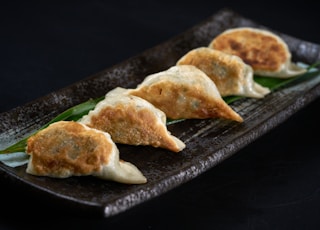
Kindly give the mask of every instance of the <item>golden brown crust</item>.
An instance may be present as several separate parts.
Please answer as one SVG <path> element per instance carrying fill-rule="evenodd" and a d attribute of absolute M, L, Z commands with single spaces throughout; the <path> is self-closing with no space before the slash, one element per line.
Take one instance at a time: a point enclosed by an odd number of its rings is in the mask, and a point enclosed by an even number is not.
<path fill-rule="evenodd" d="M 61 121 L 53 124 L 28 139 L 27 144 L 27 153 L 32 155 L 32 161 L 33 173 L 37 175 L 47 175 L 51 176 L 62 177 L 70 172 L 74 175 L 88 175 L 99 171 L 102 164 L 107 164 L 112 147 L 111 143 L 106 140 L 103 133 L 98 133 L 92 130 L 85 129 L 82 125 L 76 122 L 65 122 Z"/>
<path fill-rule="evenodd" d="M 118 104 L 114 106 L 106 106 L 97 113 L 91 116 L 89 126 L 109 133 L 114 141 L 114 142 L 119 143 L 137 145 L 148 145 L 165 148 L 175 152 L 181 151 L 181 149 L 174 140 L 173 137 L 168 134 L 165 124 L 160 123 L 150 109 L 142 108 L 137 109 L 132 106 L 127 106 L 122 104 Z"/>
<path fill-rule="evenodd" d="M 171 82 L 160 81 L 157 83 L 152 85 L 139 88 L 139 90 L 133 91 L 130 94 L 141 97 L 145 99 L 154 105 L 158 108 L 166 113 L 167 117 L 172 119 L 189 118 L 199 119 L 212 118 L 222 118 L 234 120 L 240 122 L 244 120 L 236 113 L 220 98 L 208 98 L 205 94 L 201 94 L 202 90 L 196 87 L 188 87 L 184 85 L 178 84 Z"/>
<path fill-rule="evenodd" d="M 280 38 L 269 32 L 263 30 L 250 28 L 240 28 L 236 29 L 230 29 L 214 38 L 208 47 L 218 50 L 231 54 L 239 56 L 244 62 L 251 66 L 254 70 L 265 71 L 279 71 L 284 63 L 290 58 L 290 54 L 286 45 Z"/>
<path fill-rule="evenodd" d="M 195 66 L 204 72 L 214 82 L 222 96 L 234 95 L 234 92 L 238 92 L 245 83 L 246 85 L 245 78 L 240 76 L 245 76 L 246 67 L 242 60 L 237 57 L 226 54 L 224 52 L 205 47 L 200 47 L 190 51 L 180 59 L 177 63 L 177 65 L 191 65 Z"/>

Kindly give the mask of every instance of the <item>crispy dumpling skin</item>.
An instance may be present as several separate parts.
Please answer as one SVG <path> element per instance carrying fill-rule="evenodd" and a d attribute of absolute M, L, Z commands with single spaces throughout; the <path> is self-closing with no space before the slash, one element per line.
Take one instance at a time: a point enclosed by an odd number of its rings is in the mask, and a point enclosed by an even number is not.
<path fill-rule="evenodd" d="M 222 98 L 214 83 L 204 72 L 192 65 L 182 65 L 178 66 L 173 66 L 167 70 L 149 75 L 134 89 L 129 90 L 129 93 L 145 99 L 164 112 L 168 118 L 175 119 L 193 119 L 216 118 L 223 118 L 241 122 L 243 121 L 242 117 L 231 108 Z"/>
<path fill-rule="evenodd" d="M 251 67 L 243 62 L 238 56 L 227 54 L 221 51 L 216 50 L 206 47 L 199 47 L 191 50 L 178 60 L 177 65 L 194 65 L 205 73 L 215 84 L 220 92 L 221 96 L 229 96 L 234 95 L 257 98 L 262 98 L 271 91 L 267 88 L 262 86 L 254 81 L 253 76 L 253 71 Z"/>
<path fill-rule="evenodd" d="M 298 66 L 291 61 L 291 54 L 287 45 L 282 38 L 269 31 L 261 29 L 248 27 L 240 27 L 236 28 L 228 29 L 216 37 L 210 42 L 209 47 L 218 50 L 231 54 L 239 56 L 243 61 L 252 67 L 256 75 L 267 76 L 282 78 L 287 78 L 296 76 L 305 73 L 306 69 Z"/>
<path fill-rule="evenodd" d="M 98 103 L 94 109 L 92 110 L 79 121 L 80 122 L 94 128 L 108 132 L 115 143 L 134 145 L 147 145 L 164 148 L 176 152 L 180 152 L 185 148 L 185 144 L 178 138 L 170 134 L 166 126 L 166 116 L 164 112 L 155 107 L 150 103 L 142 98 L 127 94 L 127 89 L 117 87 L 106 94 L 105 99 Z"/>
<path fill-rule="evenodd" d="M 90 128 L 80 123 L 72 121 L 59 121 L 52 124 L 30 137 L 27 141 L 26 153 L 31 155 L 27 167 L 26 172 L 33 175 L 41 176 L 45 176 L 57 178 L 65 178 L 73 176 L 86 176 L 90 175 L 98 177 L 102 179 L 128 184 L 139 184 L 146 183 L 147 179 L 136 166 L 128 162 L 119 159 L 119 151 L 108 133 L 98 130 Z"/>

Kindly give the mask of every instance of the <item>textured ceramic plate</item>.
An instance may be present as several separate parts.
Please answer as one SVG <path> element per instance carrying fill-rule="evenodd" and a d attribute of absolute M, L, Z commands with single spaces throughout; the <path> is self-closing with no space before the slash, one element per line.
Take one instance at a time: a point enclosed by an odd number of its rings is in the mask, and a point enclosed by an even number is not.
<path fill-rule="evenodd" d="M 148 183 L 143 185 L 126 185 L 102 180 L 92 177 L 74 177 L 66 179 L 58 179 L 43 177 L 36 177 L 25 173 L 25 166 L 13 168 L 0 164 L 1 175 L 44 196 L 48 197 L 51 202 L 59 201 L 64 205 L 108 217 L 122 212 L 174 188 L 192 179 L 226 159 L 242 148 L 285 120 L 320 95 L 320 77 L 315 77 L 299 83 L 294 84 L 274 92 L 262 99 L 242 99 L 231 104 L 234 110 L 238 112 L 244 119 L 243 123 L 218 120 L 189 120 L 167 126 L 171 133 L 185 142 L 187 147 L 180 154 L 150 147 L 141 147 L 118 145 L 122 159 L 134 163 L 148 179 Z M 31 102 L 22 107 L 0 114 L 0 150 L 35 130 L 55 116 L 72 106 L 93 98 L 99 97 L 115 87 L 133 88 L 143 80 L 146 75 L 164 70 L 175 64 L 177 60 L 189 50 L 201 46 L 207 46 L 214 37 L 228 28 L 242 26 L 263 27 L 251 20 L 244 18 L 236 13 L 227 9 L 220 11 L 198 25 L 166 42 L 146 51 L 141 54 L 87 78 L 68 87 Z M 299 40 L 281 33 L 274 31 L 287 42 L 293 55 L 293 60 L 311 64 L 319 60 L 320 49 L 319 45 Z"/>

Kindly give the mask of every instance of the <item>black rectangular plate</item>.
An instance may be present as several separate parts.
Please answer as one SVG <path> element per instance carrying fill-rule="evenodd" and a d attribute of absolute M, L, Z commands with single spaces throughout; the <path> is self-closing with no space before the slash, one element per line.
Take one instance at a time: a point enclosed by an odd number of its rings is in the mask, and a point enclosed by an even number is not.
<path fill-rule="evenodd" d="M 141 185 L 126 185 L 109 181 L 105 181 L 92 177 L 74 177 L 66 179 L 59 179 L 43 177 L 37 177 L 27 174 L 24 166 L 13 168 L 0 164 L 0 175 L 30 189 L 34 192 L 47 197 L 51 202 L 55 202 L 102 216 L 109 217 L 127 210 L 139 204 L 164 193 L 192 179 L 233 155 L 239 150 L 284 121 L 320 95 L 320 78 L 316 77 L 289 86 L 271 93 L 263 99 L 242 99 L 231 104 L 232 108 L 240 114 L 244 119 L 243 123 L 219 120 L 188 120 L 167 126 L 169 131 L 186 143 L 186 149 L 179 153 L 175 153 L 150 147 L 118 145 L 120 152 L 120 157 L 136 165 L 148 179 L 148 183 Z M 201 23 L 165 42 L 142 53 L 83 80 L 60 90 L 49 94 L 25 105 L 0 114 L 0 149 L 4 148 L 32 132 L 61 112 L 90 98 L 96 98 L 106 94 L 110 90 L 118 86 L 126 88 L 135 88 L 147 75 L 164 70 L 174 65 L 179 58 L 191 49 L 202 46 L 207 46 L 214 37 L 228 28 L 248 26 L 273 30 L 262 26 L 251 20 L 243 17 L 230 9 L 223 9 Z M 319 45 L 297 39 L 277 31 L 273 31 L 286 41 L 293 56 L 293 61 L 299 61 L 310 64 L 319 60 L 320 49 Z"/>

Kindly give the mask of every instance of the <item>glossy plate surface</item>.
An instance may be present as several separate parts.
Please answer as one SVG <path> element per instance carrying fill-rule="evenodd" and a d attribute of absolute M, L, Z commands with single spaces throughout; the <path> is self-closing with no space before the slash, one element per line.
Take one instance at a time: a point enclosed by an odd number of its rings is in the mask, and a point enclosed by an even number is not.
<path fill-rule="evenodd" d="M 143 185 L 126 185 L 108 181 L 104 181 L 93 177 L 74 177 L 66 179 L 58 179 L 43 177 L 36 177 L 25 173 L 25 166 L 13 168 L 0 164 L 0 172 L 2 176 L 30 189 L 40 195 L 46 196 L 50 202 L 59 202 L 64 205 L 106 217 L 113 216 L 174 188 L 192 179 L 236 153 L 236 152 L 288 118 L 320 95 L 320 77 L 316 77 L 297 83 L 276 91 L 262 99 L 242 99 L 231 104 L 232 108 L 244 118 L 244 122 L 240 124 L 232 121 L 212 120 L 188 120 L 167 126 L 169 131 L 186 143 L 187 148 L 180 153 L 176 153 L 150 147 L 142 147 L 119 145 L 120 157 L 136 165 L 148 179 L 148 183 Z M 106 94 L 110 90 L 118 86 L 126 88 L 135 88 L 147 75 L 164 70 L 174 65 L 179 58 L 191 49 L 201 46 L 207 46 L 214 37 L 228 28 L 246 26 L 265 28 L 255 22 L 227 9 L 218 12 L 203 22 L 169 40 L 138 55 L 72 85 L 31 102 L 21 107 L 0 114 L 0 150 L 35 130 L 63 111 L 90 98 L 96 98 Z M 320 60 L 320 46 L 274 31 L 286 41 L 293 55 L 293 61 L 299 61 L 310 64 Z"/>

